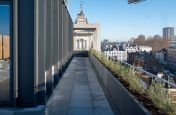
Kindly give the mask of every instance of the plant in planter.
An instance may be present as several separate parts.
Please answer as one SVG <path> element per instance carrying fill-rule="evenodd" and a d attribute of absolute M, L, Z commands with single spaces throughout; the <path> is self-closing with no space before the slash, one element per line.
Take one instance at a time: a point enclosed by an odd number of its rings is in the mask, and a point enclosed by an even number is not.
<path fill-rule="evenodd" d="M 102 53 L 101 56 L 101 60 L 102 64 L 105 64 L 103 65 L 108 66 L 108 62 L 110 61 L 108 61 L 106 56 Z"/>
<path fill-rule="evenodd" d="M 130 68 L 126 66 L 121 64 L 122 63 L 111 61 L 113 60 L 108 60 L 106 56 L 104 54 L 100 54 L 100 53 L 94 50 L 92 50 L 89 52 L 93 55 L 106 67 L 114 74 L 116 75 L 117 79 L 118 79 L 122 82 L 126 82 L 124 83 L 128 85 L 125 87 L 134 93 L 135 92 L 140 95 L 142 96 L 144 95 L 146 99 L 152 102 L 155 107 L 160 109 L 160 112 L 155 112 L 158 114 L 162 114 L 175 115 L 176 113 L 176 105 L 172 103 L 170 99 L 169 98 L 168 93 L 165 91 L 163 90 L 165 89 L 163 84 L 162 83 L 154 82 L 151 84 L 149 88 L 145 89 L 143 85 L 142 84 L 142 80 L 140 76 L 135 73 L 133 68 Z M 139 101 L 141 101 L 140 99 Z M 142 101 L 144 101 L 143 99 Z"/>
<path fill-rule="evenodd" d="M 120 69 L 117 74 L 119 73 L 119 74 L 123 79 L 129 86 L 129 89 L 139 93 L 142 94 L 146 91 L 145 90 L 141 83 L 141 79 L 137 76 L 135 75 L 134 70 L 128 67 L 122 66 L 119 67 Z"/>
<path fill-rule="evenodd" d="M 145 92 L 145 90 L 141 82 L 141 80 L 138 76 L 134 75 L 133 75 L 130 77 L 129 78 L 128 82 L 129 80 L 129 88 L 134 91 L 139 93 L 140 94 L 144 94 Z"/>
<path fill-rule="evenodd" d="M 153 82 L 152 84 L 147 91 L 147 93 L 149 97 L 155 105 L 157 107 L 163 110 L 165 114 L 166 113 L 170 115 L 174 115 L 176 112 L 176 105 L 174 104 L 172 104 L 171 100 L 169 98 L 168 94 L 164 89 L 164 85 L 161 83 L 157 82 Z"/>
<path fill-rule="evenodd" d="M 109 69 L 114 72 L 114 68 L 115 66 L 114 61 L 110 60 L 108 64 Z"/>

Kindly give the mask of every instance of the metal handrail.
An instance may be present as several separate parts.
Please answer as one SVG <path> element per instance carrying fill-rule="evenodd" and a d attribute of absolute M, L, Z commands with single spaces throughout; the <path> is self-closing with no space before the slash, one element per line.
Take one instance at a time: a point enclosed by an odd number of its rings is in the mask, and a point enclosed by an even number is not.
<path fill-rule="evenodd" d="M 160 80 L 165 83 L 166 83 L 171 86 L 175 88 L 176 88 L 176 84 L 173 83 L 168 81 L 153 74 L 142 69 L 138 68 L 137 67 L 127 63 L 127 62 L 120 61 L 122 62 L 120 63 L 122 63 L 136 69 L 143 72 L 144 73 L 148 75 L 153 78 Z"/>
<path fill-rule="evenodd" d="M 126 62 L 117 60 L 120 64 L 124 64 L 130 67 L 140 71 L 148 75 L 150 76 L 148 77 L 151 77 L 156 80 L 156 79 L 159 80 L 160 80 L 165 83 L 174 88 L 176 88 L 176 84 L 173 83 L 168 81 L 153 74 L 144 70 L 137 67 Z M 115 60 L 117 59 L 110 57 L 114 60 Z"/>

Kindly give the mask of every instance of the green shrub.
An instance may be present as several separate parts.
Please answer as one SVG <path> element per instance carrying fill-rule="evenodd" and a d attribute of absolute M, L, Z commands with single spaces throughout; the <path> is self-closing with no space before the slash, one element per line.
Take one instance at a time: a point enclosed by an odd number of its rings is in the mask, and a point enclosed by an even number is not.
<path fill-rule="evenodd" d="M 144 94 L 145 92 L 145 90 L 141 82 L 142 82 L 140 78 L 137 76 L 136 75 L 129 77 L 129 78 L 128 82 L 129 80 L 129 85 L 131 89 L 141 94 Z"/>
<path fill-rule="evenodd" d="M 171 101 L 169 98 L 168 94 L 165 89 L 163 84 L 158 82 L 153 82 L 147 91 L 147 93 L 149 97 L 155 105 L 157 107 L 161 109 L 166 113 L 170 115 L 175 115 L 176 113 L 176 107 Z"/>
<path fill-rule="evenodd" d="M 97 51 L 91 49 L 90 52 L 93 55 L 101 62 L 115 74 L 116 74 L 121 77 L 122 77 L 125 82 L 129 84 L 130 91 L 131 90 L 137 92 L 141 94 L 143 94 L 145 93 L 154 104 L 157 107 L 164 111 L 166 114 L 171 115 L 176 115 L 176 105 L 172 103 L 170 99 L 169 98 L 168 94 L 164 89 L 164 85 L 162 83 L 154 82 L 152 83 L 148 89 L 145 89 L 142 84 L 142 79 L 138 76 L 136 75 L 133 68 L 130 68 L 119 63 L 120 62 L 115 62 L 111 60 L 108 60 L 106 56 L 104 54 Z"/>

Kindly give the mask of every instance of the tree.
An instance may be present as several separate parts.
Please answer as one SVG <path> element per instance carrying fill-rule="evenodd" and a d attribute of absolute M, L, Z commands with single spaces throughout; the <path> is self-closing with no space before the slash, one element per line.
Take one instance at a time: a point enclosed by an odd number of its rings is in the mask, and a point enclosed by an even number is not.
<path fill-rule="evenodd" d="M 133 44 L 140 45 L 144 45 L 145 41 L 145 35 L 141 35 L 143 34 L 139 35 L 135 40 L 134 38 Z"/>
<path fill-rule="evenodd" d="M 157 52 L 158 51 L 166 48 L 170 46 L 170 45 L 167 39 L 163 39 L 160 35 L 157 35 L 151 36 L 147 38 L 146 39 L 144 35 L 140 35 L 135 39 L 133 40 L 133 44 L 142 45 L 148 46 L 152 47 L 153 51 L 153 52 Z"/>

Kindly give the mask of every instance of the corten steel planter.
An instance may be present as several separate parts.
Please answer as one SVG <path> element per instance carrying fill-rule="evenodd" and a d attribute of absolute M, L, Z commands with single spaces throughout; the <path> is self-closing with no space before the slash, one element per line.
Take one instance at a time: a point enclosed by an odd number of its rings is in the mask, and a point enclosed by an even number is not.
<path fill-rule="evenodd" d="M 151 115 L 151 112 L 150 112 L 145 108 L 144 107 L 129 91 L 120 83 L 106 67 L 96 58 L 93 55 L 89 55 L 89 58 L 92 65 L 94 69 L 98 75 L 98 78 L 101 83 L 102 85 L 103 83 L 103 88 L 105 88 L 104 91 L 105 89 L 108 93 L 108 96 L 112 98 L 113 99 L 111 99 L 114 104 L 118 110 L 119 110 L 122 115 Z"/>

